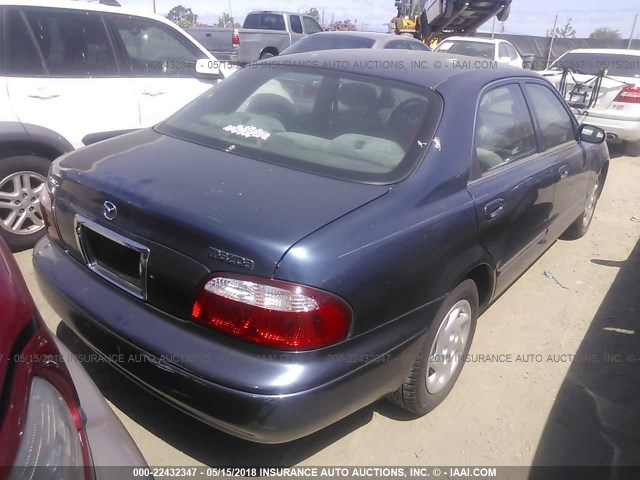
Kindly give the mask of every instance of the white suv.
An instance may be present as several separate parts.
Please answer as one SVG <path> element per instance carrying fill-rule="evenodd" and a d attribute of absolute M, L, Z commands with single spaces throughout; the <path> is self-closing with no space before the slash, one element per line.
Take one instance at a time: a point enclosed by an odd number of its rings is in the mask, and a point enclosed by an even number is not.
<path fill-rule="evenodd" d="M 38 198 L 51 161 L 61 154 L 120 132 L 155 125 L 234 70 L 219 64 L 213 56 L 184 31 L 162 17 L 127 9 L 82 2 L 39 0 L 0 0 L 0 234 L 14 250 L 28 248 L 44 233 Z M 218 74 L 204 78 L 194 70 L 197 59 L 208 59 L 220 66 Z"/>

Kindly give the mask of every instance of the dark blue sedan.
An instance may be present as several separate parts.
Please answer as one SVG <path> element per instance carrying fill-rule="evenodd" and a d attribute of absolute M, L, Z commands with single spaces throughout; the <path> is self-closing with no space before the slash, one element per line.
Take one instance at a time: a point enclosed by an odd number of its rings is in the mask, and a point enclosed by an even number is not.
<path fill-rule="evenodd" d="M 375 50 L 339 50 L 271 59 L 240 70 L 158 126 L 113 138 L 63 156 L 53 164 L 41 200 L 48 236 L 35 247 L 34 262 L 43 290 L 64 321 L 93 348 L 108 357 L 117 368 L 168 402 L 217 428 L 257 442 L 276 443 L 302 438 L 386 395 L 408 411 L 421 415 L 435 408 L 448 394 L 458 377 L 470 347 L 478 316 L 560 236 L 576 238 L 586 234 L 607 174 L 609 156 L 601 128 L 579 124 L 555 89 L 537 73 L 508 67 L 482 68 L 477 59 L 428 53 Z"/>

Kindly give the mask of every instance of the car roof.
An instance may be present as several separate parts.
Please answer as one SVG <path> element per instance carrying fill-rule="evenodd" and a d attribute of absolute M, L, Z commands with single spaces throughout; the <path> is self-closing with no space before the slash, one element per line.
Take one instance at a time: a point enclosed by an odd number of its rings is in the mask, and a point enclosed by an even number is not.
<path fill-rule="evenodd" d="M 160 18 L 164 19 L 164 17 L 139 9 L 127 7 L 119 7 L 100 4 L 96 2 L 61 0 L 0 0 L 0 6 L 22 6 L 39 7 L 58 8 L 115 13 L 136 15 L 137 16 L 143 16 L 156 19 Z"/>
<path fill-rule="evenodd" d="M 325 31 L 323 32 L 319 32 L 313 35 L 319 35 L 354 36 L 368 38 L 376 40 L 390 38 L 396 38 L 404 40 L 418 41 L 412 37 L 400 36 L 394 34 L 378 32 L 358 31 Z"/>
<path fill-rule="evenodd" d="M 571 50 L 564 53 L 588 53 L 586 54 L 603 53 L 621 55 L 627 55 L 640 56 L 640 50 L 636 49 L 622 49 L 600 48 L 591 48 L 587 49 L 577 49 Z"/>
<path fill-rule="evenodd" d="M 261 64 L 280 64 L 286 67 L 296 67 L 323 68 L 357 74 L 367 74 L 372 76 L 411 83 L 425 87 L 432 88 L 464 73 L 467 77 L 471 75 L 477 77 L 478 81 L 487 83 L 496 79 L 519 77 L 544 78 L 535 72 L 503 64 L 491 63 L 491 68 L 483 68 L 490 61 L 471 57 L 438 52 L 403 50 L 371 49 L 337 49 L 289 54 L 282 57 L 275 57 L 258 62 Z"/>
<path fill-rule="evenodd" d="M 304 13 L 290 11 L 272 10 L 253 10 L 255 11 L 251 11 L 246 15 L 255 14 L 282 14 L 293 15 L 306 16 L 308 17 L 311 16 Z"/>
<path fill-rule="evenodd" d="M 453 36 L 443 39 L 441 43 L 448 41 L 463 41 L 470 42 L 470 41 L 483 43 L 496 44 L 500 42 L 511 43 L 507 41 L 502 39 L 493 39 L 481 37 L 467 37 Z"/>

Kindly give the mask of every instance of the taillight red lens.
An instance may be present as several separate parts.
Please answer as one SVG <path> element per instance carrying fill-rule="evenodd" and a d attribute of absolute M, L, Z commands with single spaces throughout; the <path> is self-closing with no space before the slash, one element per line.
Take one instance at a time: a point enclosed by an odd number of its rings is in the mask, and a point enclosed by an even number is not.
<path fill-rule="evenodd" d="M 232 46 L 237 46 L 241 43 L 240 42 L 239 36 L 237 31 L 234 31 L 232 35 Z"/>
<path fill-rule="evenodd" d="M 640 103 L 640 87 L 626 86 L 619 93 L 614 100 L 615 102 L 636 103 Z"/>
<path fill-rule="evenodd" d="M 285 350 L 305 350 L 322 347 L 345 339 L 348 335 L 352 318 L 351 308 L 345 301 L 330 293 L 309 287 L 276 280 L 270 280 L 235 274 L 215 274 L 204 281 L 192 306 L 192 321 L 208 326 L 262 345 Z"/>

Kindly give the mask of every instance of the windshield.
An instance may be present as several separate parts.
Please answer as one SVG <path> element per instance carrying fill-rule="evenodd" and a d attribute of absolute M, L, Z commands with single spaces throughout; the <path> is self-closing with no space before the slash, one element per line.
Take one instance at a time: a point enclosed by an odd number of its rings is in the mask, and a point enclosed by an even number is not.
<path fill-rule="evenodd" d="M 216 149 L 266 162 L 335 178 L 366 183 L 393 183 L 401 180 L 415 168 L 431 140 L 442 110 L 441 98 L 429 89 L 381 79 L 316 68 L 304 68 L 271 63 L 247 66 L 208 91 L 156 128 L 159 132 Z"/>
<path fill-rule="evenodd" d="M 594 75 L 599 73 L 602 70 L 607 70 L 607 74 L 611 76 L 636 77 L 640 77 L 640 56 L 635 55 L 604 53 L 593 53 L 569 52 L 562 56 L 549 67 L 553 70 L 560 70 L 564 68 L 568 68 L 578 73 L 590 74 Z"/>
<path fill-rule="evenodd" d="M 443 41 L 434 51 L 468 56 L 491 59 L 493 60 L 495 55 L 495 45 L 492 43 L 468 41 Z"/>
<path fill-rule="evenodd" d="M 322 50 L 346 49 L 357 48 L 371 48 L 375 42 L 373 39 L 353 35 L 325 34 L 317 34 L 308 36 L 292 45 L 283 52 L 283 54 L 288 54 Z"/>

